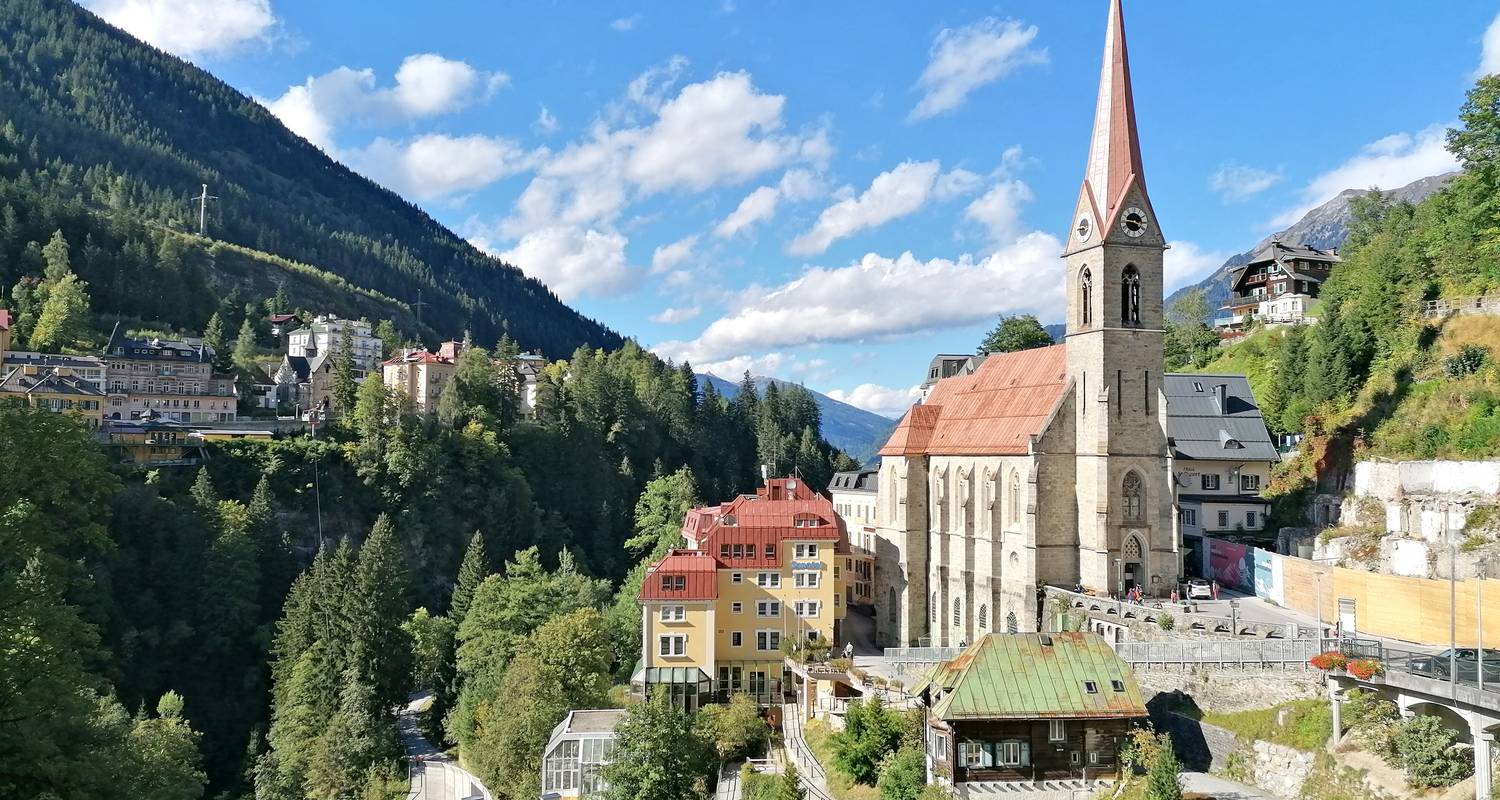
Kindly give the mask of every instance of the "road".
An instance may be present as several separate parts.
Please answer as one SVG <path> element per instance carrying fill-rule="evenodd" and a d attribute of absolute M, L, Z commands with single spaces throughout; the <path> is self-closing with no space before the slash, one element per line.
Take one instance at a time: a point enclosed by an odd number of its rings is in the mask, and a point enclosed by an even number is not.
<path fill-rule="evenodd" d="M 1183 772 L 1182 777 L 1183 793 L 1216 800 L 1268 800 L 1271 796 L 1258 789 L 1230 781 L 1211 774 L 1199 772 Z"/>
<path fill-rule="evenodd" d="M 398 714 L 398 732 L 409 762 L 410 786 L 407 800 L 492 800 L 491 794 L 476 777 L 464 770 L 448 755 L 430 743 L 421 733 L 420 713 L 432 701 L 429 691 L 411 695 L 408 705 Z"/>

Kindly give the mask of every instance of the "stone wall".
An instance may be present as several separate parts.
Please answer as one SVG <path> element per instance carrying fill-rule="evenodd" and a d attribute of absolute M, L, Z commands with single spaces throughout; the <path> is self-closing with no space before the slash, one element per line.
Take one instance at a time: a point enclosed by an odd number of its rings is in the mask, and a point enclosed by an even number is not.
<path fill-rule="evenodd" d="M 1151 720 L 1156 729 L 1168 733 L 1185 770 L 1222 773 L 1232 770 L 1240 773 L 1231 777 L 1251 783 L 1277 798 L 1296 798 L 1300 796 L 1304 784 L 1314 769 L 1316 754 L 1261 740 L 1244 742 L 1229 730 L 1193 719 L 1168 710 L 1152 708 Z"/>
<path fill-rule="evenodd" d="M 1280 798 L 1295 798 L 1300 796 L 1304 784 L 1314 767 L 1315 754 L 1268 742 L 1257 740 L 1251 742 L 1250 762 L 1247 766 L 1248 777 L 1260 788 Z"/>

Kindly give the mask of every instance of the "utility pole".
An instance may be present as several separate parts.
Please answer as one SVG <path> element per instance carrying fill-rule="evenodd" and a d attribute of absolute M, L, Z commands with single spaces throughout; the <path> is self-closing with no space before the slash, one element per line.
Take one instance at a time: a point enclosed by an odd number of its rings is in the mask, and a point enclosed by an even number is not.
<path fill-rule="evenodd" d="M 207 185 L 202 183 L 201 195 L 191 198 L 199 203 L 199 232 L 200 236 L 205 235 L 206 229 L 206 201 L 218 199 L 217 196 L 212 196 L 207 194 Z"/>
<path fill-rule="evenodd" d="M 422 299 L 422 291 L 419 287 L 417 300 L 413 305 L 414 310 L 415 308 L 416 320 L 420 336 L 420 330 L 422 323 L 422 309 L 425 304 Z"/>

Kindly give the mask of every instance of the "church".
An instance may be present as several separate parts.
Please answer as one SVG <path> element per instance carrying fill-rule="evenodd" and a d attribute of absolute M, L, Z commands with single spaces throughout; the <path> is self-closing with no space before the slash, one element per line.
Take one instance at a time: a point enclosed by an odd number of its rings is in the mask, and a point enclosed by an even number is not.
<path fill-rule="evenodd" d="M 1039 588 L 1080 585 L 1103 593 L 1138 587 L 1148 596 L 1166 596 L 1181 573 L 1181 548 L 1174 524 L 1163 381 L 1163 255 L 1167 245 L 1149 199 L 1136 123 L 1120 0 L 1111 0 L 1094 125 L 1082 184 L 1062 257 L 1067 301 L 1065 342 L 1044 348 L 991 356 L 971 372 L 938 380 L 921 404 L 911 407 L 880 452 L 875 536 L 877 632 L 881 645 L 960 645 L 992 632 L 1035 632 L 1040 624 Z"/>

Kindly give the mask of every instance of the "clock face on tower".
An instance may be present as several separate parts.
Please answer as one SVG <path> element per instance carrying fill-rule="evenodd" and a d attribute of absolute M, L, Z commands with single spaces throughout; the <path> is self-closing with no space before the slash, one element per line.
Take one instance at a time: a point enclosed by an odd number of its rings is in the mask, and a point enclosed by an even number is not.
<path fill-rule="evenodd" d="M 1088 216 L 1083 216 L 1079 218 L 1075 229 L 1077 237 L 1080 241 L 1088 241 L 1092 231 L 1092 222 Z"/>
<path fill-rule="evenodd" d="M 1130 207 L 1125 210 L 1121 217 L 1121 227 L 1128 236 L 1135 238 L 1142 236 L 1147 231 L 1148 221 L 1146 213 L 1138 207 Z"/>

